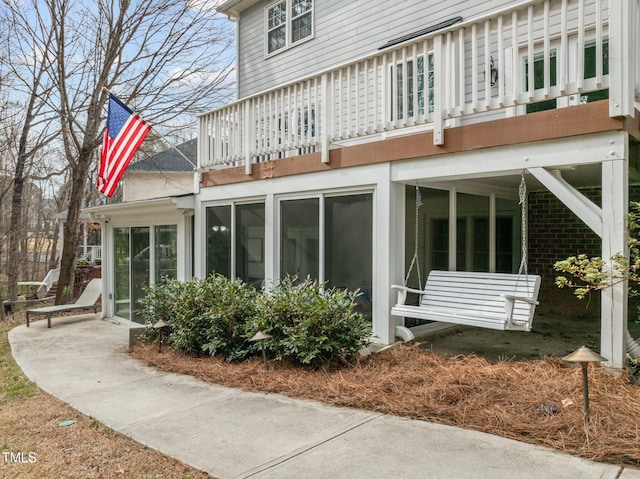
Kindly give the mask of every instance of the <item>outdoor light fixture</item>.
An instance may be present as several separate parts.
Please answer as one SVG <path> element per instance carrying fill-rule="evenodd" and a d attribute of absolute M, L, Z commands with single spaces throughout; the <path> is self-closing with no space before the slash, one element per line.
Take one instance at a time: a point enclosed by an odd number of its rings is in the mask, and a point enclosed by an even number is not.
<path fill-rule="evenodd" d="M 490 56 L 489 72 L 490 78 L 490 84 L 491 86 L 495 86 L 498 80 L 498 71 L 496 67 L 495 69 L 494 61 L 492 56 Z M 486 79 L 486 77 L 487 73 L 486 68 L 484 74 Z"/>
<path fill-rule="evenodd" d="M 271 335 L 258 331 L 249 341 L 253 342 L 258 341 L 260 342 L 265 368 L 268 372 L 269 368 L 269 367 L 266 355 L 266 351 L 264 347 L 264 340 L 272 337 Z"/>
<path fill-rule="evenodd" d="M 161 319 L 153 325 L 153 328 L 159 330 L 158 347 L 158 352 L 161 352 L 162 339 L 163 339 L 164 332 L 169 325 L 170 324 Z"/>
<path fill-rule="evenodd" d="M 589 411 L 588 383 L 587 366 L 589 362 L 602 362 L 608 360 L 584 345 L 572 353 L 563 358 L 564 361 L 575 363 L 580 363 L 582 367 L 583 381 L 583 398 L 584 402 L 583 407 L 584 415 Z"/>

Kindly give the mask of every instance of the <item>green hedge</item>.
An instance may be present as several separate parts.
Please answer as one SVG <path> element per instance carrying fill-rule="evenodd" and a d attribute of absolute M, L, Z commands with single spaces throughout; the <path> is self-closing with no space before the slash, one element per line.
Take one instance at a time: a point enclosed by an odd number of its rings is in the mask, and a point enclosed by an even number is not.
<path fill-rule="evenodd" d="M 299 283 L 295 278 L 287 278 L 266 294 L 262 294 L 258 299 L 258 312 L 256 323 L 258 329 L 273 336 L 272 340 L 265 342 L 278 359 L 289 357 L 300 363 L 317 367 L 338 357 L 351 362 L 363 347 L 368 344 L 371 333 L 371 324 L 362 314 L 354 311 L 355 302 L 358 292 L 338 289 L 325 289 L 315 281 L 308 279 Z"/>
<path fill-rule="evenodd" d="M 300 363 L 317 367 L 338 357 L 351 362 L 363 347 L 367 345 L 371 334 L 371 323 L 353 309 L 358 292 L 326 288 L 311 280 L 299 281 L 295 278 L 287 278 L 267 292 L 259 292 L 249 285 L 238 280 L 232 281 L 220 275 L 213 275 L 203 280 L 194 280 L 184 283 L 174 280 L 166 280 L 146 289 L 146 296 L 140 300 L 140 313 L 150 326 L 163 319 L 170 327 L 164 341 L 177 350 L 190 353 L 209 355 L 220 354 L 229 361 L 239 361 L 258 351 L 260 346 L 248 340 L 259 330 L 271 335 L 271 339 L 265 341 L 265 347 L 278 359 L 291 358 Z M 146 333 L 147 340 L 159 340 L 159 331 L 150 327 Z"/>

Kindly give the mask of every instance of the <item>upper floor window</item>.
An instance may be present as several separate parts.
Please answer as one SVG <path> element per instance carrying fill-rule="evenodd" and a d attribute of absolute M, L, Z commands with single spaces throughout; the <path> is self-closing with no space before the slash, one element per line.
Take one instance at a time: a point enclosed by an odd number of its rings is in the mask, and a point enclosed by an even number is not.
<path fill-rule="evenodd" d="M 267 54 L 271 54 L 284 49 L 313 36 L 313 0 L 283 0 L 272 5 L 267 8 Z"/>
<path fill-rule="evenodd" d="M 566 100 L 561 104 L 562 99 L 551 99 L 528 104 L 525 112 L 530 113 L 539 111 L 553 109 L 559 106 L 565 106 L 580 103 L 587 103 L 609 98 L 609 89 L 603 89 L 570 96 L 571 100 Z M 596 40 L 591 40 L 584 43 L 583 58 L 583 79 L 596 78 L 597 60 Z M 534 89 L 544 88 L 545 72 L 544 53 L 534 55 L 534 72 L 533 85 Z M 548 63 L 550 86 L 557 86 L 557 55 L 556 50 L 551 50 Z M 609 40 L 606 36 L 602 41 L 601 52 L 602 75 L 609 75 Z M 524 85 L 526 91 L 529 87 L 528 57 L 523 57 Z M 577 61 L 574 59 L 572 65 Z"/>
<path fill-rule="evenodd" d="M 585 44 L 584 57 L 584 78 L 587 79 L 596 77 L 596 60 L 597 56 L 596 41 L 590 41 Z M 580 95 L 580 103 L 588 103 L 609 98 L 609 89 L 604 89 L 602 90 L 594 91 Z M 602 45 L 602 75 L 609 75 L 609 39 L 604 37 Z"/>
<path fill-rule="evenodd" d="M 545 69 L 544 54 L 541 53 L 534 56 L 533 75 L 533 89 L 539 89 L 544 88 L 545 76 Z M 530 113 L 552 109 L 556 108 L 556 99 L 551 99 L 533 103 L 527 104 L 525 112 Z M 549 74 L 550 86 L 555 86 L 557 81 L 557 57 L 556 50 L 551 50 L 549 57 Z M 525 90 L 529 90 L 529 76 L 528 59 L 526 56 L 524 59 L 525 85 Z"/>
<path fill-rule="evenodd" d="M 395 101 L 392 101 L 391 120 L 425 115 L 426 112 L 433 113 L 434 109 L 434 59 L 433 54 L 429 53 L 426 58 L 422 56 L 397 64 L 395 73 L 391 73 L 391 86 L 393 90 L 395 84 Z M 405 102 L 405 89 L 406 91 L 406 105 Z"/>

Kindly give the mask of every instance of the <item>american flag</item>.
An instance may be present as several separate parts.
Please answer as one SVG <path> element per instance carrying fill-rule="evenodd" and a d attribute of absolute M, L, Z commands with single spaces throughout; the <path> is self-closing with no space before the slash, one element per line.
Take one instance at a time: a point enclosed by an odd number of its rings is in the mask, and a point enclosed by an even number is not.
<path fill-rule="evenodd" d="M 113 195 L 120 180 L 134 155 L 152 127 L 131 110 L 114 95 L 110 93 L 109 100 L 107 124 L 101 154 L 96 188 L 108 197 Z"/>

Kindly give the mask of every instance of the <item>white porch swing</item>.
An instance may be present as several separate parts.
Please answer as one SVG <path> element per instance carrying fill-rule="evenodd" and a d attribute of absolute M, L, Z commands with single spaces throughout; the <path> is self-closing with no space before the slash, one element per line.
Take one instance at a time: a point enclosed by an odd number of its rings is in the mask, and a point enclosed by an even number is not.
<path fill-rule="evenodd" d="M 418 185 L 416 185 L 416 231 L 414 256 L 406 276 L 404 285 L 393 285 L 392 288 L 398 291 L 397 303 L 391 310 L 391 315 L 501 330 L 530 331 L 537 301 L 541 280 L 540 276 L 527 274 L 527 264 L 526 185 L 523 172 L 519 190 L 520 202 L 522 209 L 522 258 L 518 274 L 431 270 L 429 274 L 423 290 L 413 289 L 406 286 L 413 267 L 417 267 L 419 285 L 422 284 L 418 256 L 418 212 L 422 204 Z M 417 305 L 406 305 L 408 293 L 418 294 L 419 300 Z"/>

